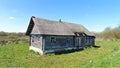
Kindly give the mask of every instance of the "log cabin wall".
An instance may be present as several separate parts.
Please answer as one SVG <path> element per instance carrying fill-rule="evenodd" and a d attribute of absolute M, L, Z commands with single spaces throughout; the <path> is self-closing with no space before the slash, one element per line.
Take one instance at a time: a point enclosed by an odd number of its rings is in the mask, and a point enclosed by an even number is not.
<path fill-rule="evenodd" d="M 45 50 L 51 50 L 58 49 L 67 48 L 74 47 L 74 43 L 73 38 L 72 36 L 44 36 L 45 38 Z"/>
<path fill-rule="evenodd" d="M 31 41 L 31 46 L 38 48 L 40 48 L 42 50 L 43 49 L 42 42 L 43 36 L 38 34 L 31 34 L 30 38 L 31 37 L 30 43 Z"/>

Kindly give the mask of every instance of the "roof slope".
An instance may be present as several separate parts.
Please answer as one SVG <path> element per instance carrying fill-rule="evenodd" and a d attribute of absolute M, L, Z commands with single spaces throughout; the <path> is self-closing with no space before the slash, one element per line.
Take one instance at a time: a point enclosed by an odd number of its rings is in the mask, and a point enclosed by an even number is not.
<path fill-rule="evenodd" d="M 40 18 L 32 17 L 31 18 L 30 23 L 27 30 L 26 35 L 33 34 L 37 34 L 52 35 L 75 35 L 74 32 L 83 32 L 87 34 L 87 35 L 94 36 L 94 34 L 90 32 L 83 26 L 79 24 L 75 24 L 61 21 L 62 22 L 56 21 L 54 21 Z"/>

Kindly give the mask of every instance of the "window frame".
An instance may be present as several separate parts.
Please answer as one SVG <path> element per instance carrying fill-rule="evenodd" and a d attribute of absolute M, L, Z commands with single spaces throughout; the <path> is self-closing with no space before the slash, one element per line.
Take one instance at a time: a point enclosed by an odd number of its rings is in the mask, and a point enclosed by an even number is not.
<path fill-rule="evenodd" d="M 56 43 L 56 37 L 55 36 L 51 36 L 50 39 L 51 44 L 52 43 Z"/>
<path fill-rule="evenodd" d="M 32 38 L 31 42 L 34 42 L 34 36 L 32 36 Z"/>

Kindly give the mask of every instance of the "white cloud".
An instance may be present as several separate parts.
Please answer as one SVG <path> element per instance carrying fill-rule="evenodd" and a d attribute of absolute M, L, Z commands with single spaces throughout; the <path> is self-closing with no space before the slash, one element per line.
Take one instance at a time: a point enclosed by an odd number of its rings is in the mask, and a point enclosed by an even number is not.
<path fill-rule="evenodd" d="M 12 16 L 11 16 L 7 19 L 12 20 L 16 18 Z"/>

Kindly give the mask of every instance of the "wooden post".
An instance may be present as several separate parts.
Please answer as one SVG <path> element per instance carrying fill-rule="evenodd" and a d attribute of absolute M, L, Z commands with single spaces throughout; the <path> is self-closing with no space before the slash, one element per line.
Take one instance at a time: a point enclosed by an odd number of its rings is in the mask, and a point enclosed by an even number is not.
<path fill-rule="evenodd" d="M 29 35 L 29 46 L 31 46 L 31 35 Z"/>
<path fill-rule="evenodd" d="M 43 35 L 42 40 L 42 49 L 44 55 L 45 49 L 45 37 Z"/>
<path fill-rule="evenodd" d="M 76 45 L 76 40 L 74 35 L 73 37 L 73 42 L 74 48 Z"/>

